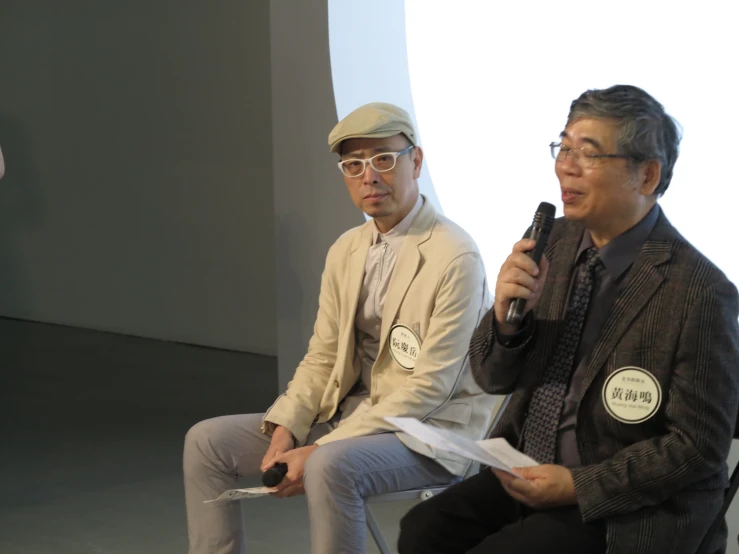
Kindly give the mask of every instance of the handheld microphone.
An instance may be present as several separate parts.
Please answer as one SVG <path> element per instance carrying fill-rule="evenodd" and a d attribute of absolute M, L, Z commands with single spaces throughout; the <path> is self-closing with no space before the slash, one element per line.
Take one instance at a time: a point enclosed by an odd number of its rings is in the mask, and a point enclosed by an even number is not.
<path fill-rule="evenodd" d="M 549 234 L 552 227 L 556 210 L 555 206 L 546 202 L 541 202 L 534 216 L 532 225 L 524 235 L 524 239 L 532 239 L 537 242 L 534 248 L 526 253 L 538 266 L 548 241 Z M 518 326 L 522 320 L 526 299 L 516 298 L 511 300 L 505 321 L 510 324 Z"/>
<path fill-rule="evenodd" d="M 282 481 L 288 470 L 288 467 L 286 463 L 277 463 L 272 467 L 263 472 L 262 477 L 262 482 L 264 486 L 272 488 L 278 485 Z"/>

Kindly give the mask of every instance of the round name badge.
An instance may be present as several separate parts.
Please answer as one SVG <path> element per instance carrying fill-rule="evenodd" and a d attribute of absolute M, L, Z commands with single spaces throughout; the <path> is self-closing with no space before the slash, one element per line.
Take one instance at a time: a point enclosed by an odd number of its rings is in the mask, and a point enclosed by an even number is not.
<path fill-rule="evenodd" d="M 633 366 L 628 366 L 618 369 L 608 377 L 603 387 L 602 394 L 603 403 L 609 414 L 619 421 L 628 424 L 635 424 L 643 422 L 652 417 L 660 407 L 662 399 L 662 393 L 660 385 L 654 376 L 644 369 Z"/>
<path fill-rule="evenodd" d="M 390 329 L 389 346 L 391 355 L 398 365 L 409 371 L 413 370 L 421 350 L 421 343 L 417 335 L 411 329 L 404 325 L 400 324 L 396 324 Z"/>

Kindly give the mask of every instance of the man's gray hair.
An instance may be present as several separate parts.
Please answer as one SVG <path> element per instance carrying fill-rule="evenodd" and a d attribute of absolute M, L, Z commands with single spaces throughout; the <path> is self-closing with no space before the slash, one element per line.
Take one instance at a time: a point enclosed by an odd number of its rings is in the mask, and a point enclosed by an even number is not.
<path fill-rule="evenodd" d="M 681 129 L 675 120 L 665 112 L 664 107 L 643 89 L 629 85 L 616 85 L 606 89 L 588 90 L 572 102 L 567 122 L 567 126 L 582 118 L 594 118 L 615 120 L 619 127 L 617 138 L 619 153 L 628 156 L 634 162 L 639 163 L 655 159 L 661 163 L 660 181 L 654 192 L 659 196 L 665 193 L 672 178 L 674 165 L 678 157 L 681 137 Z"/>

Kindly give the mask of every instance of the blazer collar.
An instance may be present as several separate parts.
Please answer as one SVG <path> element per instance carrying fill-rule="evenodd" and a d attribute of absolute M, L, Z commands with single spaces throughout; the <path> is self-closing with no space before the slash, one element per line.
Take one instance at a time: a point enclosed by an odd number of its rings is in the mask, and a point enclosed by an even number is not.
<path fill-rule="evenodd" d="M 666 278 L 665 264 L 670 260 L 678 242 L 682 239 L 669 222 L 660 208 L 658 219 L 623 282 L 619 293 L 606 318 L 599 337 L 590 355 L 583 382 L 583 392 L 589 387 L 629 326 Z M 550 292 L 540 299 L 540 317 L 550 322 L 563 321 L 566 314 L 566 304 L 573 265 L 576 259 L 584 228 L 579 224 L 572 222 L 564 222 L 565 228 L 558 238 L 548 245 L 545 254 L 551 262 L 549 277 L 553 282 Z M 543 342 L 536 356 L 529 360 L 542 370 L 550 360 L 557 339 L 556 326 L 547 325 L 546 332 L 539 334 L 537 340 Z"/>
<path fill-rule="evenodd" d="M 402 246 L 386 294 L 381 327 L 379 351 L 382 353 L 384 345 L 401 304 L 413 279 L 417 272 L 421 259 L 419 247 L 431 238 L 432 232 L 438 216 L 436 210 L 424 195 L 422 206 L 406 235 Z M 373 239 L 374 229 L 374 222 L 370 220 L 361 226 L 358 233 L 356 233 L 349 250 L 348 298 L 352 303 L 351 314 L 355 314 L 363 280 L 367 255 Z"/>
<path fill-rule="evenodd" d="M 424 197 L 424 203 L 406 236 L 395 266 L 387 291 L 382 318 L 379 349 L 382 352 L 390 330 L 394 322 L 401 304 L 418 270 L 421 260 L 420 246 L 430 239 L 437 217 L 437 212 L 428 200 Z"/>
<path fill-rule="evenodd" d="M 632 267 L 626 276 L 621 286 L 621 290 L 607 316 L 598 339 L 590 356 L 583 382 L 583 391 L 588 388 L 630 325 L 665 280 L 667 272 L 665 265 L 669 262 L 681 238 L 677 231 L 669 222 L 660 208 L 660 212 L 654 228 L 642 247 Z"/>

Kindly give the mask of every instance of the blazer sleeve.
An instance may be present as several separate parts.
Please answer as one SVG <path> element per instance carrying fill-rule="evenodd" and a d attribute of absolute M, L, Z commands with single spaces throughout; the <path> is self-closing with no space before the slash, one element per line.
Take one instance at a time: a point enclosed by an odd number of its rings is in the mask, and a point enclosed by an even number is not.
<path fill-rule="evenodd" d="M 336 360 L 338 344 L 339 300 L 339 287 L 336 254 L 332 249 L 327 256 L 326 265 L 322 275 L 318 311 L 313 334 L 309 342 L 308 350 L 287 387 L 286 392 L 282 394 L 264 416 L 262 431 L 270 434 L 278 424 L 290 430 L 298 444 L 303 444 L 317 415 L 322 397 L 326 388 Z"/>
<path fill-rule="evenodd" d="M 532 339 L 535 333 L 535 326 L 533 311 L 529 312 L 524 319 L 521 330 L 514 337 L 513 346 L 502 345 L 496 330 L 494 308 L 490 308 L 473 334 L 470 343 L 470 363 L 473 376 L 477 384 L 486 392 L 490 394 L 510 394 L 514 389 L 523 367 L 527 351 L 533 343 Z"/>
<path fill-rule="evenodd" d="M 452 394 L 464 368 L 468 353 L 469 339 L 486 306 L 486 279 L 483 264 L 479 254 L 470 252 L 459 255 L 446 267 L 438 282 L 434 306 L 421 352 L 418 358 L 413 372 L 397 390 L 380 400 L 358 418 L 352 418 L 315 442 L 322 444 L 347 438 L 397 430 L 394 426 L 385 421 L 384 416 L 414 417 L 422 421 L 447 401 Z"/>
<path fill-rule="evenodd" d="M 673 372 L 665 407 L 667 433 L 631 445 L 602 463 L 573 469 L 572 473 L 579 506 L 585 522 L 607 517 L 627 514 L 643 507 L 657 505 L 689 486 L 723 471 L 733 435 L 739 403 L 739 372 L 736 365 L 739 358 L 739 330 L 737 322 L 739 311 L 736 288 L 723 277 L 697 295 L 688 309 L 675 354 Z"/>

